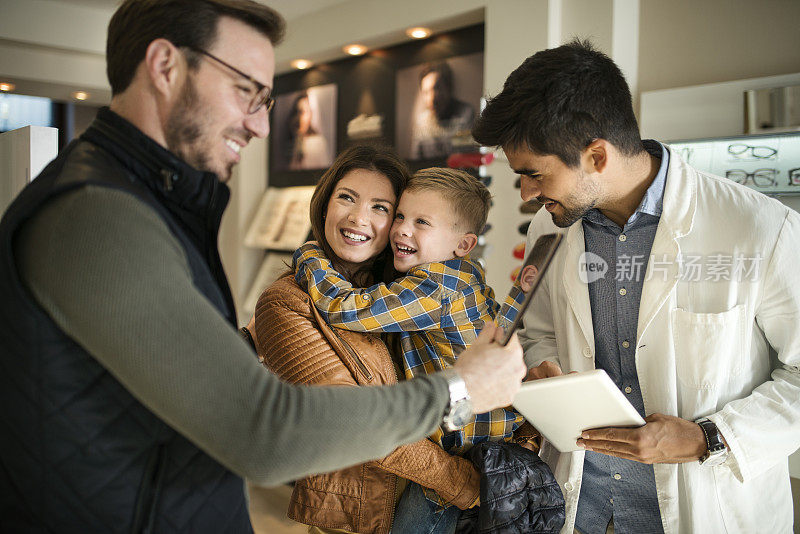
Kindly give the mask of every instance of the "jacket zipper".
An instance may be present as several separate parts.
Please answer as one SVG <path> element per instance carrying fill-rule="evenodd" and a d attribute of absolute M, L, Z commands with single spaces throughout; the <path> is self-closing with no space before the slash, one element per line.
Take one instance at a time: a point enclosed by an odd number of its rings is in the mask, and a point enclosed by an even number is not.
<path fill-rule="evenodd" d="M 218 203 L 219 192 L 221 188 L 221 184 L 215 177 L 212 182 L 212 189 L 205 220 L 206 231 L 203 237 L 203 242 L 205 249 L 206 260 L 214 280 L 219 290 L 231 321 L 235 324 L 236 318 L 236 311 L 235 307 L 219 253 L 218 238 L 221 221 L 224 210 L 219 208 Z"/>
<path fill-rule="evenodd" d="M 373 381 L 373 376 L 358 355 L 355 350 L 351 347 L 349 343 L 342 338 L 335 328 L 331 328 L 331 329 L 355 361 L 360 371 L 364 374 L 368 381 Z"/>
<path fill-rule="evenodd" d="M 152 455 L 146 467 L 144 476 L 142 482 L 142 486 L 136 508 L 133 525 L 131 530 L 132 534 L 144 534 L 152 532 L 164 473 L 166 464 L 166 445 L 160 443 Z"/>
<path fill-rule="evenodd" d="M 390 533 L 393 526 L 394 517 L 396 508 L 399 501 L 397 494 L 397 482 L 398 476 L 393 474 L 392 475 L 392 483 L 390 483 L 390 494 L 392 497 L 392 504 L 390 507 L 390 514 L 389 525 Z"/>

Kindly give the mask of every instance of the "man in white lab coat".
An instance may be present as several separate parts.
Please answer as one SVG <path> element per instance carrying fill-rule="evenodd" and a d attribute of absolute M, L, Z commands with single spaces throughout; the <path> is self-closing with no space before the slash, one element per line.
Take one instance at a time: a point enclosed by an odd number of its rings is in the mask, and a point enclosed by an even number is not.
<path fill-rule="evenodd" d="M 585 432 L 578 442 L 586 451 L 560 453 L 546 442 L 541 453 L 555 473 L 567 500 L 567 520 L 563 532 L 792 532 L 792 505 L 787 458 L 800 444 L 800 216 L 777 201 L 731 181 L 697 171 L 662 143 L 640 139 L 626 82 L 614 62 L 585 43 L 578 41 L 533 55 L 509 76 L 501 93 L 491 100 L 474 126 L 473 135 L 482 145 L 503 147 L 511 167 L 521 176 L 521 196 L 545 204 L 528 229 L 528 247 L 543 233 L 562 232 L 566 237 L 525 319 L 523 345 L 531 379 L 597 368 L 604 368 L 648 423 L 639 429 L 601 429 Z"/>

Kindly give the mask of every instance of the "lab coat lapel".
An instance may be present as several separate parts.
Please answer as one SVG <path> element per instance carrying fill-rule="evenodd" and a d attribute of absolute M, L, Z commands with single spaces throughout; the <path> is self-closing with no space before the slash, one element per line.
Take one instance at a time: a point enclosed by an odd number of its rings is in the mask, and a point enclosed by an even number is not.
<path fill-rule="evenodd" d="M 691 231 L 697 202 L 696 192 L 697 182 L 694 172 L 678 154 L 670 151 L 670 158 L 664 195 L 662 213 L 651 250 L 645 281 L 643 285 L 637 328 L 637 337 L 641 338 L 652 321 L 679 281 L 680 273 L 679 261 L 681 250 L 679 240 Z"/>
<path fill-rule="evenodd" d="M 588 284 L 582 281 L 579 272 L 580 266 L 586 262 L 581 261 L 585 250 L 585 244 L 582 220 L 579 220 L 568 229 L 565 241 L 565 255 L 563 273 L 563 284 L 569 306 L 574 314 L 588 346 L 594 348 L 593 324 L 588 289 Z"/>

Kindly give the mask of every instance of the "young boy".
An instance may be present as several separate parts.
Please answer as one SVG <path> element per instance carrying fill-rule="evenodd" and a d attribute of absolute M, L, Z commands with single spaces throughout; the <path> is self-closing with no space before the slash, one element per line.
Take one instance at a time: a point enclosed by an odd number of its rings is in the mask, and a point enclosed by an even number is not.
<path fill-rule="evenodd" d="M 319 247 L 312 243 L 304 244 L 295 254 L 296 280 L 309 294 L 326 321 L 333 326 L 361 332 L 398 332 L 404 373 L 407 379 L 419 374 L 429 374 L 452 366 L 459 353 L 473 342 L 486 321 L 493 321 L 499 315 L 513 318 L 525 295 L 517 289 L 499 311 L 492 289 L 486 284 L 483 268 L 468 255 L 477 243 L 477 237 L 486 222 L 491 196 L 484 185 L 465 172 L 443 168 L 432 168 L 418 171 L 409 182 L 400 199 L 390 237 L 395 269 L 407 274 L 390 284 L 378 284 L 362 289 L 356 288 L 334 269 Z M 474 444 L 488 440 L 509 440 L 524 419 L 512 410 L 498 409 L 491 412 L 476 415 L 474 420 L 456 432 L 447 432 L 440 428 L 429 438 L 453 454 L 462 454 Z M 428 492 L 429 499 L 436 498 Z"/>

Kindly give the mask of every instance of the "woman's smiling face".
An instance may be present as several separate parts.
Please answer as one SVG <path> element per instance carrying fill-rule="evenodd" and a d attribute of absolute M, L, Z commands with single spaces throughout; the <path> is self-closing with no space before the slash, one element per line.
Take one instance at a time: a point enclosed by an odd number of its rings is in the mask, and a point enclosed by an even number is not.
<path fill-rule="evenodd" d="M 357 271 L 362 265 L 378 256 L 387 246 L 389 233 L 394 217 L 396 198 L 392 184 L 388 178 L 379 172 L 365 169 L 356 169 L 347 173 L 336 185 L 328 202 L 325 214 L 325 238 L 339 261 L 340 267 L 352 272 Z"/>

